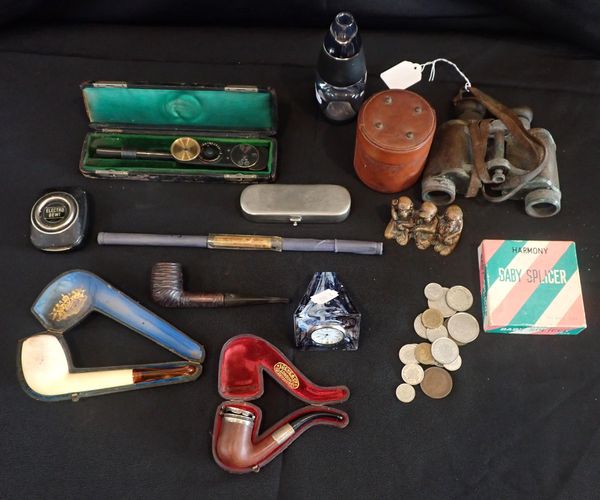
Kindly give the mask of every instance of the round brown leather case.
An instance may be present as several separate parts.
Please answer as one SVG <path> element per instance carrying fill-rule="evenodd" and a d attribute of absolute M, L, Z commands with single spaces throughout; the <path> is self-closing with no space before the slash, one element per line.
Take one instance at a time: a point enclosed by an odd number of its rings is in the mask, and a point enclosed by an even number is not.
<path fill-rule="evenodd" d="M 386 90 L 373 95 L 361 107 L 358 118 L 354 162 L 354 168 L 359 178 L 369 187 L 379 192 L 392 193 L 401 191 L 416 183 L 423 169 L 430 149 L 436 126 L 436 119 L 434 110 L 424 98 L 412 92 L 404 90 Z"/>

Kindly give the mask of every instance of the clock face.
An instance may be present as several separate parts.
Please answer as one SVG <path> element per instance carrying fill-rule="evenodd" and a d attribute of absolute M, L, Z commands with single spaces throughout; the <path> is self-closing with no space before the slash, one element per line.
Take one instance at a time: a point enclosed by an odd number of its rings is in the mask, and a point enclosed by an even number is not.
<path fill-rule="evenodd" d="M 319 345 L 328 346 L 333 346 L 339 344 L 344 338 L 344 331 L 338 327 L 332 326 L 324 326 L 314 330 L 311 334 L 311 340 Z"/>

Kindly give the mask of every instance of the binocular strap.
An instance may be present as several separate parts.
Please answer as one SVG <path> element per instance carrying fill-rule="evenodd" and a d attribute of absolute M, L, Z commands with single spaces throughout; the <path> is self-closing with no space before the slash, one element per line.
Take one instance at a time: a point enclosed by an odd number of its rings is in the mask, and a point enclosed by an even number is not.
<path fill-rule="evenodd" d="M 477 100 L 494 116 L 503 122 L 516 143 L 522 145 L 529 154 L 536 167 L 523 174 L 515 176 L 516 184 L 509 192 L 502 196 L 489 196 L 483 191 L 484 196 L 490 201 L 501 202 L 511 198 L 527 183 L 540 174 L 544 166 L 544 160 L 547 153 L 546 148 L 542 141 L 528 131 L 514 111 L 492 98 L 475 87 L 471 87 L 470 91 Z M 487 143 L 491 121 L 489 118 L 484 120 L 472 121 L 469 125 L 469 130 L 471 135 L 474 167 L 472 171 L 466 197 L 475 197 L 484 184 L 492 183 L 485 164 L 485 157 L 487 149 Z"/>

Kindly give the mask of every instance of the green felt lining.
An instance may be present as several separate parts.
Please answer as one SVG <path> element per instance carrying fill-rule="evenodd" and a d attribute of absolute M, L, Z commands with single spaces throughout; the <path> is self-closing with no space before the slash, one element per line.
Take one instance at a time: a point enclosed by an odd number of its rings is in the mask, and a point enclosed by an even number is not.
<path fill-rule="evenodd" d="M 216 130 L 261 131 L 272 134 L 276 126 L 276 106 L 274 97 L 269 90 L 263 89 L 256 91 L 235 91 L 188 86 L 156 88 L 106 86 L 84 86 L 82 90 L 90 122 L 94 124 L 107 124 L 146 127 L 215 129 Z"/>
<path fill-rule="evenodd" d="M 139 174 L 170 174 L 186 176 L 208 174 L 249 174 L 245 169 L 205 168 L 196 165 L 184 166 L 175 161 L 163 160 L 149 160 L 94 157 L 94 152 L 97 147 L 114 148 L 127 148 L 143 150 L 168 152 L 171 144 L 177 136 L 170 135 L 109 133 L 92 132 L 87 135 L 84 144 L 84 154 L 82 160 L 82 170 L 89 172 L 106 170 Z M 274 140 L 269 138 L 232 138 L 189 135 L 200 142 L 235 143 L 243 142 L 268 149 L 267 169 L 260 171 L 252 171 L 251 175 L 264 176 L 271 176 L 273 166 Z"/>

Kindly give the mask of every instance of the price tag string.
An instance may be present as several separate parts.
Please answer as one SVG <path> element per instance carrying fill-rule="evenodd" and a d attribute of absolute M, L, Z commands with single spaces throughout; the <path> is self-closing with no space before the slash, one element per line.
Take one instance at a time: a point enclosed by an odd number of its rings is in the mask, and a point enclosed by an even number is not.
<path fill-rule="evenodd" d="M 448 64 L 454 68 L 465 81 L 465 90 L 469 91 L 471 84 L 470 80 L 460 68 L 453 62 L 447 59 L 443 58 L 437 58 L 420 65 L 422 73 L 428 65 L 432 66 L 431 67 L 428 81 L 433 83 L 435 76 L 435 67 L 436 63 L 441 62 Z"/>
<path fill-rule="evenodd" d="M 445 58 L 437 58 L 422 64 L 410 62 L 405 60 L 383 72 L 380 76 L 389 88 L 394 89 L 405 89 L 413 85 L 421 80 L 423 74 L 427 67 L 430 67 L 429 82 L 433 82 L 436 74 L 436 64 L 442 62 L 452 66 L 465 81 L 464 89 L 468 91 L 471 87 L 471 82 L 464 72 L 453 62 Z"/>

